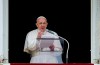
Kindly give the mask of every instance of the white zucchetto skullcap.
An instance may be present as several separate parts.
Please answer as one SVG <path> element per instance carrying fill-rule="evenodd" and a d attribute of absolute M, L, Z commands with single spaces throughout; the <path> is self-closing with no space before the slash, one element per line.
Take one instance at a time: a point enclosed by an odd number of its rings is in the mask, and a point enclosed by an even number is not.
<path fill-rule="evenodd" d="M 41 18 L 43 18 L 47 20 L 44 16 L 39 16 L 37 19 L 37 20 Z"/>

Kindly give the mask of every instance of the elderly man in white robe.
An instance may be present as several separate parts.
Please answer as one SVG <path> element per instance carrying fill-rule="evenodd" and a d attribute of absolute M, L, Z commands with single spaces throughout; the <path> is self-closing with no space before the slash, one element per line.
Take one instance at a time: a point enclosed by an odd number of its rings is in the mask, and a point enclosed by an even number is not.
<path fill-rule="evenodd" d="M 58 33 L 56 33 L 53 31 L 52 30 L 53 34 L 52 35 L 49 31 L 48 33 L 48 29 L 46 29 L 48 24 L 47 21 L 47 19 L 43 16 L 41 16 L 37 18 L 36 23 L 37 29 L 31 31 L 27 34 L 24 47 L 24 52 L 26 52 L 30 54 L 31 54 L 32 57 L 31 58 L 30 63 L 59 63 L 56 57 L 56 55 L 58 55 L 62 53 L 62 47 L 60 41 L 61 40 L 54 40 L 54 42 L 51 46 L 43 48 L 40 49 L 40 43 L 41 45 L 40 40 L 36 39 L 38 38 L 42 38 L 43 34 L 44 35 L 54 36 L 55 38 L 59 38 L 57 34 Z M 57 51 L 61 53 L 57 53 L 54 51 Z M 43 52 L 44 51 L 46 52 Z"/>

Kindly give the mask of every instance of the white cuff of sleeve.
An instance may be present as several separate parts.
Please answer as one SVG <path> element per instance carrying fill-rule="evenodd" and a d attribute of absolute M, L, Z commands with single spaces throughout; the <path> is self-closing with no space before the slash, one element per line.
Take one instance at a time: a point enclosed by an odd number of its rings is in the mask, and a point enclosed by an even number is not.
<path fill-rule="evenodd" d="M 50 48 L 43 48 L 42 51 L 50 51 Z"/>

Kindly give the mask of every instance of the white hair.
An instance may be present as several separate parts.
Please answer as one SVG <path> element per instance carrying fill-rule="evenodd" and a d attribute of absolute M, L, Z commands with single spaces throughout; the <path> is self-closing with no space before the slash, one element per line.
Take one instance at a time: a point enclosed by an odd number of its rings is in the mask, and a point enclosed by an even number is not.
<path fill-rule="evenodd" d="M 41 18 L 43 18 L 47 20 L 44 16 L 39 16 L 36 21 Z"/>

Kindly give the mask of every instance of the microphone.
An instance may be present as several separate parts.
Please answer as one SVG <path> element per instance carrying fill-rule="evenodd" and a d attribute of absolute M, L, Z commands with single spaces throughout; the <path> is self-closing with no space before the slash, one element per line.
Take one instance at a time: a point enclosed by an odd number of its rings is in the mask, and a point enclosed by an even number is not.
<path fill-rule="evenodd" d="M 57 36 L 62 39 L 66 41 L 68 45 L 67 51 L 66 54 L 66 62 L 68 62 L 67 59 L 68 61 L 68 56 L 69 46 L 69 42 L 64 38 L 60 36 L 56 35 L 55 34 L 53 31 L 48 30 L 48 32 L 56 36 Z"/>

